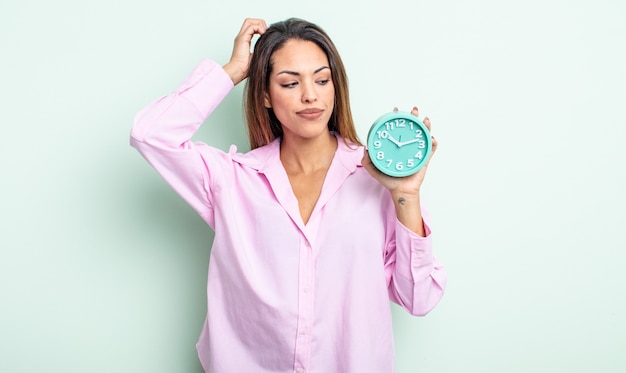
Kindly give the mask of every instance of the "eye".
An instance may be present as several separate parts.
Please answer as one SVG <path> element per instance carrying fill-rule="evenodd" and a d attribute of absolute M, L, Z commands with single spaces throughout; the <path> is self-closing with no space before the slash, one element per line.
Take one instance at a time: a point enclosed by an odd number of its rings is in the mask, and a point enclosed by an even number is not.
<path fill-rule="evenodd" d="M 280 83 L 281 87 L 286 88 L 293 88 L 299 83 L 297 82 L 292 82 L 288 83 L 281 84 Z"/>
<path fill-rule="evenodd" d="M 322 80 L 318 80 L 317 83 L 321 85 L 326 85 L 329 81 L 330 83 L 330 79 L 320 79 Z"/>

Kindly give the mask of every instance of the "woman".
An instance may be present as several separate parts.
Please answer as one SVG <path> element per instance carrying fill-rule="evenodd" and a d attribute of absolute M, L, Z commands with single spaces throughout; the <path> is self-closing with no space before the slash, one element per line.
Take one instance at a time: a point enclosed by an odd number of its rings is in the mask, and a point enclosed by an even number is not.
<path fill-rule="evenodd" d="M 163 177 L 189 203 L 216 232 L 209 265 L 207 292 L 207 317 L 197 345 L 200 360 L 206 372 L 392 372 L 394 368 L 390 299 L 414 315 L 429 313 L 442 296 L 447 278 L 432 254 L 429 224 L 420 204 L 420 189 L 427 167 L 407 178 L 390 178 L 375 170 L 358 140 L 350 112 L 346 75 L 340 58 L 331 40 L 318 26 L 295 18 L 267 27 L 262 19 L 246 19 L 235 41 L 231 59 L 224 67 L 205 59 L 176 91 L 152 103 L 137 115 L 131 134 L 131 143 Z M 232 146 L 228 153 L 189 139 L 231 89 L 246 78 L 246 114 L 252 150 L 242 155 Z M 251 42 L 255 35 L 261 36 L 250 54 Z"/>

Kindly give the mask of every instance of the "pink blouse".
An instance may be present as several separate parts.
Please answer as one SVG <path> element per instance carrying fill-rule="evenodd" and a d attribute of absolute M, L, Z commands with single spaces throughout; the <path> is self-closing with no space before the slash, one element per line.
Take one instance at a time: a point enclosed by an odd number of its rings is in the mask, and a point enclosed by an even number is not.
<path fill-rule="evenodd" d="M 436 305 L 444 293 L 446 273 L 433 256 L 428 216 L 424 211 L 427 237 L 421 237 L 410 231 L 397 220 L 391 196 L 360 164 L 364 148 L 346 145 L 341 139 L 324 183 L 321 194 L 308 223 L 303 225 L 297 202 L 279 157 L 280 140 L 244 154 L 237 152 L 234 146 L 227 152 L 190 140 L 199 127 L 234 86 L 220 65 L 204 59 L 176 91 L 157 100 L 138 113 L 131 134 L 131 143 L 160 174 L 200 215 L 215 232 L 209 266 L 207 290 L 207 317 L 196 348 L 204 371 L 222 373 L 305 372 L 318 373 L 343 372 L 394 372 L 394 356 L 390 299 L 415 315 L 424 315 Z"/>

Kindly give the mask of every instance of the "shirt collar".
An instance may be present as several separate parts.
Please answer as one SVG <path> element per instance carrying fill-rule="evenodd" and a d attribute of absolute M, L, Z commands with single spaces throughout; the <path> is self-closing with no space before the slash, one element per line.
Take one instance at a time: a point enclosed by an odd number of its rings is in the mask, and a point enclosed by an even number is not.
<path fill-rule="evenodd" d="M 276 138 L 267 145 L 254 149 L 244 154 L 240 153 L 236 153 L 236 147 L 231 147 L 230 152 L 233 160 L 243 165 L 254 169 L 261 173 L 265 173 L 268 169 L 279 166 L 282 167 L 280 160 L 280 138 Z M 357 168 L 362 166 L 361 162 L 363 155 L 363 147 L 349 142 L 345 140 L 337 134 L 333 133 L 338 138 L 338 144 L 335 156 L 349 173 L 355 172 Z"/>

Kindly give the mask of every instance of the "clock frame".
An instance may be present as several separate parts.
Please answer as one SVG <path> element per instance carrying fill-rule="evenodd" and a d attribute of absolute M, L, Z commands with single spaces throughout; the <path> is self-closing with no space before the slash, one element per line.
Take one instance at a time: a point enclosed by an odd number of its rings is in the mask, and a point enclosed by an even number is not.
<path fill-rule="evenodd" d="M 432 140 L 428 128 L 417 116 L 407 112 L 394 111 L 385 114 L 378 118 L 372 125 L 368 133 L 367 148 L 370 158 L 375 167 L 385 174 L 395 177 L 406 177 L 418 172 L 427 162 L 432 151 Z"/>

